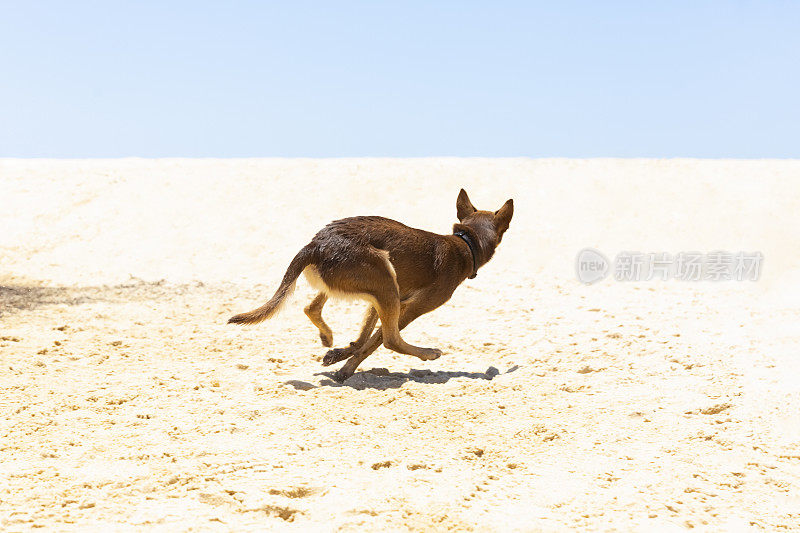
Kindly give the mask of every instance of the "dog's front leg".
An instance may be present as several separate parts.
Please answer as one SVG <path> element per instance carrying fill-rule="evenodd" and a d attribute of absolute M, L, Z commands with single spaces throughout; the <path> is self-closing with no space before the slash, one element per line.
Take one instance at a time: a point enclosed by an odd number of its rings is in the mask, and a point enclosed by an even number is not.
<path fill-rule="evenodd" d="M 358 366 L 381 345 L 383 340 L 380 328 L 356 353 L 349 357 L 347 361 L 339 370 L 335 372 L 333 376 L 336 381 L 341 383 L 353 375 Z"/>
<path fill-rule="evenodd" d="M 358 339 L 345 348 L 338 348 L 328 351 L 323 359 L 323 366 L 328 366 L 349 358 L 359 351 L 366 343 L 370 338 L 375 328 L 378 317 L 377 312 L 373 306 L 370 306 L 367 311 L 364 320 L 363 326 Z"/>

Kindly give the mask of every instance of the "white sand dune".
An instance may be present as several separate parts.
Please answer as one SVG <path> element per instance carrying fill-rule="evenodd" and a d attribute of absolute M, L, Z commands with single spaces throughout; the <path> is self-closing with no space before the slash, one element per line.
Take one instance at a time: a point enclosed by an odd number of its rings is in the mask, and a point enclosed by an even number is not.
<path fill-rule="evenodd" d="M 0 160 L 0 528 L 67 530 L 423 530 L 710 530 L 800 530 L 800 161 L 442 159 Z M 496 209 L 508 198 L 515 198 L 515 218 L 496 256 L 443 307 L 411 324 L 403 336 L 414 344 L 440 347 L 446 355 L 428 363 L 380 349 L 342 386 L 332 382 L 319 362 L 325 351 L 301 309 L 313 294 L 303 281 L 285 312 L 267 323 L 245 329 L 224 324 L 229 315 L 258 306 L 270 296 L 294 253 L 329 220 L 359 214 L 379 214 L 445 234 L 455 221 L 455 196 L 463 186 L 479 208 Z M 587 246 L 606 252 L 761 251 L 765 259 L 759 282 L 615 282 L 581 285 L 574 276 L 575 253 Z M 357 333 L 363 304 L 332 301 L 324 311 L 340 347 Z"/>

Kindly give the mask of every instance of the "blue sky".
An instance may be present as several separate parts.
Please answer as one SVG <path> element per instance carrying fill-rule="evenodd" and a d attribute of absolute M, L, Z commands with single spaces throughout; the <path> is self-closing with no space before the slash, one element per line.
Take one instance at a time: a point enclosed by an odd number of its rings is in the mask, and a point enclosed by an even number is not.
<path fill-rule="evenodd" d="M 799 157 L 800 144 L 800 3 L 796 2 L 228 2 L 38 2 L 0 2 L 0 156 L 13 157 L 488 156 L 569 157 Z"/>

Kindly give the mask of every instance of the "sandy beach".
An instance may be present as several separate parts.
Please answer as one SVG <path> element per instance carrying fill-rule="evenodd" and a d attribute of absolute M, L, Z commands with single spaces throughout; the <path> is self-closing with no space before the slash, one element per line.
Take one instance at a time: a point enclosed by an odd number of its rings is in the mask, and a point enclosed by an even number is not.
<path fill-rule="evenodd" d="M 729 530 L 800 531 L 800 160 L 494 159 L 182 159 L 46 160 L 0 159 L 0 529 L 70 531 L 420 531 Z M 314 294 L 303 279 L 282 314 L 265 323 L 244 328 L 225 324 L 230 315 L 258 307 L 271 296 L 293 255 L 327 222 L 350 215 L 382 215 L 428 231 L 451 233 L 459 188 L 464 187 L 478 208 L 494 210 L 513 197 L 516 215 L 493 260 L 459 288 L 449 303 L 408 326 L 403 337 L 414 344 L 441 348 L 445 355 L 430 363 L 379 348 L 344 385 L 332 381 L 316 331 L 302 311 Z M 760 251 L 765 259 L 759 281 L 606 281 L 584 286 L 575 276 L 575 255 L 586 246 L 605 252 Z M 358 302 L 330 302 L 323 312 L 340 347 L 356 337 L 365 305 Z"/>

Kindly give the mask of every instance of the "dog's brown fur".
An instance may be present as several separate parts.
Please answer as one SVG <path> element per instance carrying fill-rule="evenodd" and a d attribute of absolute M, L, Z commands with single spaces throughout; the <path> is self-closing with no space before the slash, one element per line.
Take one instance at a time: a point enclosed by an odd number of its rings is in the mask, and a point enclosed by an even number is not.
<path fill-rule="evenodd" d="M 322 318 L 321 311 L 329 296 L 362 298 L 370 303 L 359 338 L 347 347 L 330 350 L 322 360 L 325 366 L 347 359 L 347 363 L 334 375 L 338 381 L 343 381 L 352 375 L 360 363 L 382 344 L 391 350 L 429 360 L 438 358 L 442 352 L 434 348 L 422 348 L 406 343 L 399 332 L 416 318 L 439 307 L 449 299 L 459 284 L 490 260 L 508 227 L 513 214 L 513 200 L 509 200 L 496 212 L 476 210 L 463 188 L 458 195 L 456 206 L 459 223 L 454 226 L 454 235 L 440 235 L 406 226 L 393 220 L 375 216 L 354 217 L 335 221 L 324 227 L 292 260 L 275 295 L 260 308 L 232 317 L 228 323 L 255 324 L 273 316 L 294 287 L 297 278 L 303 273 L 319 293 L 305 309 L 307 316 L 318 329 L 323 346 L 332 347 L 332 331 Z M 379 318 L 382 326 L 373 333 Z M 473 243 L 474 257 L 467 240 Z M 467 234 L 466 240 L 455 233 Z"/>

